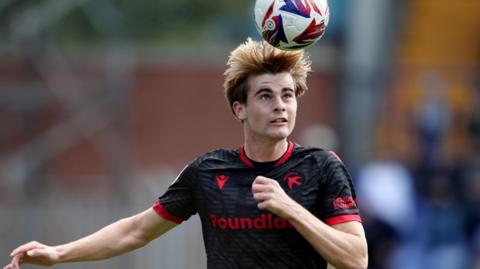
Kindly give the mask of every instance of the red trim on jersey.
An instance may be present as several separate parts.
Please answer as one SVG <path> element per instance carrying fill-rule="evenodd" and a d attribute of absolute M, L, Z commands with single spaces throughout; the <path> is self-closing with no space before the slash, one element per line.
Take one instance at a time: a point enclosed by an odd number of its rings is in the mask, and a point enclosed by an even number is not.
<path fill-rule="evenodd" d="M 287 161 L 291 156 L 293 152 L 294 147 L 294 143 L 290 141 L 288 141 L 288 145 L 287 150 L 283 155 L 275 164 L 275 166 L 277 166 L 281 165 Z M 244 146 L 243 145 L 240 149 L 240 159 L 248 166 L 253 168 L 254 166 L 252 162 L 250 160 L 246 155 L 244 150 Z"/>
<path fill-rule="evenodd" d="M 361 218 L 359 215 L 355 215 L 354 214 L 350 215 L 342 215 L 330 218 L 327 219 L 326 222 L 330 226 L 342 223 L 353 221 L 362 222 Z"/>
<path fill-rule="evenodd" d="M 279 166 L 287 161 L 291 156 L 293 152 L 294 145 L 295 144 L 290 141 L 288 141 L 288 147 L 286 152 L 275 164 L 275 166 Z"/>
<path fill-rule="evenodd" d="M 333 154 L 335 158 L 342 163 L 343 163 L 343 162 L 339 156 L 333 151 L 329 151 L 330 154 L 331 152 L 332 156 Z"/>
<path fill-rule="evenodd" d="M 240 149 L 240 159 L 248 166 L 252 168 L 254 167 L 253 163 L 249 160 L 244 151 L 244 147 L 243 145 Z"/>
<path fill-rule="evenodd" d="M 159 201 L 156 201 L 153 205 L 152 207 L 157 214 L 167 220 L 174 222 L 178 224 L 182 223 L 183 221 L 182 219 L 175 216 L 171 214 L 161 205 Z"/>

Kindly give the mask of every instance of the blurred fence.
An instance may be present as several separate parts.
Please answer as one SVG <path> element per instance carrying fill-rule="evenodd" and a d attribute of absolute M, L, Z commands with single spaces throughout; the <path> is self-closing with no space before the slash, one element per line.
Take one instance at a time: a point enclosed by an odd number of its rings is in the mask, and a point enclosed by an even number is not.
<path fill-rule="evenodd" d="M 162 175 L 151 180 L 131 181 L 127 199 L 111 196 L 115 194 L 101 192 L 93 190 L 89 192 L 77 193 L 60 192 L 51 190 L 46 192 L 42 199 L 35 204 L 0 204 L 0 230 L 2 234 L 2 243 L 0 247 L 0 265 L 5 265 L 9 260 L 8 255 L 17 245 L 34 240 L 50 245 L 62 244 L 79 238 L 89 234 L 121 218 L 132 215 L 147 209 L 166 188 L 171 178 L 162 180 Z M 206 260 L 199 217 L 195 215 L 190 219 L 159 238 L 143 248 L 119 257 L 104 261 L 75 264 L 59 265 L 55 268 L 73 269 L 78 268 L 114 269 L 129 268 L 159 268 L 174 269 L 181 268 L 190 269 L 206 268 Z M 36 267 L 27 264 L 26 269 Z"/>

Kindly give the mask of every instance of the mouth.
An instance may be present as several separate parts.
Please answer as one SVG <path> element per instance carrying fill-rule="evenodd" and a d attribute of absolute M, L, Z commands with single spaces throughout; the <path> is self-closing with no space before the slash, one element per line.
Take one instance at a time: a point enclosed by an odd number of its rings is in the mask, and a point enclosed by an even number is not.
<path fill-rule="evenodd" d="M 283 124 L 288 122 L 289 121 L 285 118 L 277 118 L 269 122 L 272 124 Z"/>

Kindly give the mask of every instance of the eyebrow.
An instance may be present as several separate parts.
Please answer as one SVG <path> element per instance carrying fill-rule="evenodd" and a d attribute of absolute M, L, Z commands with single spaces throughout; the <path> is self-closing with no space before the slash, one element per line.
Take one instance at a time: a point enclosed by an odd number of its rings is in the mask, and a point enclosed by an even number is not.
<path fill-rule="evenodd" d="M 270 93 L 274 92 L 269 88 L 261 88 L 253 95 L 256 96 L 257 96 L 265 92 Z"/>
<path fill-rule="evenodd" d="M 262 88 L 257 91 L 254 95 L 254 96 L 258 96 L 259 95 L 266 92 L 268 93 L 272 93 L 273 92 L 270 88 L 266 87 L 267 88 Z M 295 92 L 294 90 L 288 87 L 286 87 L 282 89 L 282 93 L 287 92 Z"/>

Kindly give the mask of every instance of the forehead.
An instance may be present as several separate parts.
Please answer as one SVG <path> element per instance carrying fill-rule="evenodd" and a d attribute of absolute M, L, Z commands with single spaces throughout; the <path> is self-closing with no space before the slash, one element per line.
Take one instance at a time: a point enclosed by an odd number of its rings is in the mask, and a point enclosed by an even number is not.
<path fill-rule="evenodd" d="M 255 92 L 263 88 L 268 88 L 274 91 L 279 90 L 277 91 L 282 91 L 283 89 L 288 88 L 294 90 L 295 88 L 295 84 L 293 78 L 290 73 L 286 72 L 281 73 L 273 74 L 268 74 L 254 75 L 248 78 L 248 85 L 249 93 Z"/>

